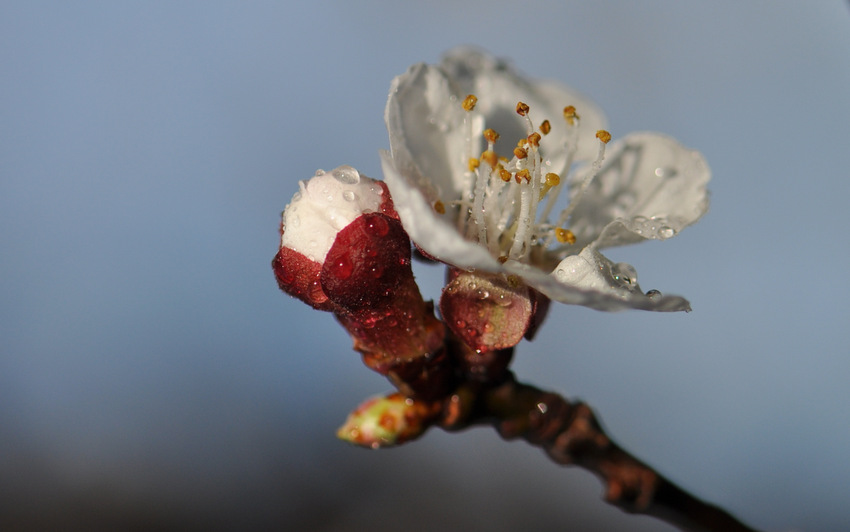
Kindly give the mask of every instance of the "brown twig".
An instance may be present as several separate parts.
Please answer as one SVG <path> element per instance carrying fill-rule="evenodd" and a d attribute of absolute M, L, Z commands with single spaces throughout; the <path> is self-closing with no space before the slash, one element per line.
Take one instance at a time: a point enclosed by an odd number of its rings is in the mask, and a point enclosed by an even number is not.
<path fill-rule="evenodd" d="M 607 436 L 590 407 L 582 402 L 571 403 L 559 395 L 517 382 L 511 373 L 503 382 L 493 386 L 484 386 L 474 383 L 460 387 L 444 404 L 444 413 L 439 425 L 448 430 L 458 430 L 477 424 L 491 424 L 504 439 L 521 438 L 543 449 L 554 462 L 564 465 L 574 464 L 592 472 L 602 480 L 605 486 L 605 500 L 627 512 L 653 516 L 684 530 L 707 532 L 751 532 L 755 531 L 723 510 L 700 500 L 682 489 L 621 448 Z"/>

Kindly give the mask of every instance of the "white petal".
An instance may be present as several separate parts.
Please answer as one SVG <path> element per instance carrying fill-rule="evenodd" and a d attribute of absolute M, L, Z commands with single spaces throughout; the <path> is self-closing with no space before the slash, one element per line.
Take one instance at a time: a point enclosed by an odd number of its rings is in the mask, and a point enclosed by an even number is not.
<path fill-rule="evenodd" d="M 407 175 L 400 172 L 393 166 L 393 159 L 385 150 L 381 154 L 384 177 L 392 198 L 395 209 L 398 213 L 404 228 L 414 243 L 439 260 L 464 269 L 479 269 L 496 272 L 501 270 L 500 263 L 489 254 L 487 249 L 476 243 L 464 239 L 453 225 L 449 223 L 445 215 L 439 215 L 417 186 Z"/>
<path fill-rule="evenodd" d="M 527 265 L 510 262 L 505 264 L 505 269 L 512 273 L 519 275 L 530 285 L 553 300 L 565 303 L 585 306 L 604 311 L 614 311 L 632 308 L 659 311 L 690 311 L 690 305 L 686 300 L 678 296 L 664 296 L 658 295 L 651 297 L 641 292 L 638 282 L 628 283 L 615 277 L 617 266 L 592 247 L 587 247 L 578 255 L 570 256 L 563 260 L 550 275 Z"/>
<path fill-rule="evenodd" d="M 584 245 L 592 241 L 599 248 L 638 242 L 647 239 L 664 239 L 672 237 L 685 227 L 697 221 L 707 210 L 709 201 L 706 186 L 711 174 L 706 162 L 699 152 L 684 147 L 672 138 L 660 134 L 646 132 L 631 134 L 612 145 L 606 152 L 603 168 L 580 199 L 573 212 L 569 226 L 578 239 L 578 245 Z M 580 183 L 591 169 L 587 168 L 577 173 L 572 183 Z M 571 188 L 571 197 L 576 194 L 578 186 Z"/>
<path fill-rule="evenodd" d="M 339 232 L 364 213 L 371 212 L 378 212 L 383 199 L 374 180 L 361 175 L 351 166 L 341 166 L 330 172 L 318 174 L 310 179 L 299 183 L 300 189 L 286 207 L 283 214 L 284 231 L 281 237 L 281 247 L 288 247 L 306 256 L 311 260 L 322 263 Z"/>
<path fill-rule="evenodd" d="M 392 83 L 385 111 L 385 119 L 388 131 L 392 156 L 399 171 L 414 179 L 415 184 L 427 195 L 430 202 L 442 197 L 446 201 L 458 199 L 465 188 L 464 172 L 467 167 L 467 155 L 462 152 L 466 148 L 465 138 L 466 132 L 463 121 L 466 114 L 453 91 L 449 81 L 439 68 L 425 64 L 418 64 L 409 68 L 407 72 L 395 78 Z M 479 123 L 473 132 L 479 140 L 483 127 Z"/>

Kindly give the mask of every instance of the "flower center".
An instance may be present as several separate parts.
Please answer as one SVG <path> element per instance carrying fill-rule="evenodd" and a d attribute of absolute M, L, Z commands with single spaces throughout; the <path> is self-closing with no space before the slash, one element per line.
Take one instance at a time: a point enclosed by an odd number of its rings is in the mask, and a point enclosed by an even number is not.
<path fill-rule="evenodd" d="M 571 202 L 553 222 L 549 219 L 573 162 L 577 147 L 579 116 L 573 106 L 564 107 L 565 146 L 555 146 L 551 150 L 566 149 L 566 160 L 559 172 L 552 172 L 543 147 L 553 126 L 547 118 L 537 125 L 531 119 L 529 106 L 522 102 L 517 103 L 516 112 L 525 122 L 526 136 L 518 139 L 515 147 L 509 156 L 497 154 L 494 147 L 500 135 L 489 127 L 482 132 L 487 148 L 479 154 L 475 152 L 478 144 L 472 133 L 477 97 L 469 94 L 461 104 L 465 112 L 467 167 L 465 171 L 468 188 L 461 201 L 457 224 L 460 231 L 470 240 L 477 240 L 502 262 L 509 260 L 533 261 L 547 250 L 559 252 L 576 242 L 576 236 L 565 226 L 578 201 L 600 170 L 604 156 L 605 146 L 612 136 L 606 130 L 599 130 L 596 135 L 599 142 L 599 150 L 590 172 L 578 185 Z M 445 212 L 445 207 L 439 200 L 433 207 L 441 214 Z"/>

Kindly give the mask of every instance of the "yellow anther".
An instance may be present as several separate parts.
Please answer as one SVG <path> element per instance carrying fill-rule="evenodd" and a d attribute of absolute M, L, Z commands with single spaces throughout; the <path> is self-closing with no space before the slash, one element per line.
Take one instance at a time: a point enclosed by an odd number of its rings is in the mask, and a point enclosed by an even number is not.
<path fill-rule="evenodd" d="M 570 126 L 575 125 L 575 120 L 581 118 L 576 112 L 575 107 L 571 105 L 564 107 L 563 114 L 565 119 Z"/>
<path fill-rule="evenodd" d="M 528 105 L 520 101 L 519 103 L 518 101 L 516 108 L 516 112 L 521 116 L 525 116 L 528 114 L 529 110 L 530 109 Z"/>
<path fill-rule="evenodd" d="M 572 231 L 568 229 L 560 228 L 556 228 L 555 231 L 556 237 L 558 241 L 563 244 L 568 244 L 573 245 L 576 241 L 576 237 Z"/>
<path fill-rule="evenodd" d="M 504 168 L 500 168 L 499 171 L 500 178 L 505 182 L 509 182 L 511 178 L 512 174 Z"/>
<path fill-rule="evenodd" d="M 483 135 L 485 139 L 489 142 L 496 142 L 499 138 L 499 134 L 494 130 L 490 128 L 484 130 Z"/>
<path fill-rule="evenodd" d="M 542 138 L 540 134 L 536 132 L 535 132 L 528 136 L 528 141 L 530 145 L 534 147 L 538 147 L 541 139 Z"/>
<path fill-rule="evenodd" d="M 526 138 L 522 138 L 517 141 L 517 147 L 523 147 L 528 144 L 528 139 Z"/>
<path fill-rule="evenodd" d="M 608 131 L 604 130 L 598 130 L 596 134 L 596 136 L 599 140 L 605 144 L 607 144 L 611 139 L 611 135 Z"/>
<path fill-rule="evenodd" d="M 445 214 L 446 210 L 444 205 L 441 200 L 437 200 L 434 204 L 434 210 L 439 214 Z"/>
<path fill-rule="evenodd" d="M 508 261 L 508 257 L 506 256 L 501 256 L 497 259 L 499 263 L 503 264 L 507 262 Z"/>
<path fill-rule="evenodd" d="M 531 177 L 530 172 L 527 168 L 521 170 L 516 173 L 516 178 L 518 183 L 519 183 L 521 178 L 526 180 L 526 182 L 531 182 Z"/>
<path fill-rule="evenodd" d="M 477 98 L 474 94 L 470 94 L 463 100 L 462 105 L 463 109 L 467 111 L 472 111 L 477 103 Z"/>
<path fill-rule="evenodd" d="M 548 135 L 551 130 L 551 126 L 549 121 L 548 119 L 543 121 L 539 127 L 540 132 L 544 135 Z"/>
<path fill-rule="evenodd" d="M 487 150 L 481 153 L 481 160 L 485 161 L 491 168 L 495 168 L 498 162 L 498 157 L 495 151 Z"/>
<path fill-rule="evenodd" d="M 468 168 L 470 172 L 474 172 L 480 166 L 480 162 L 479 159 L 472 157 L 474 158 L 469 158 L 468 163 Z"/>
<path fill-rule="evenodd" d="M 523 159 L 527 158 L 528 154 L 526 150 L 524 148 L 518 147 L 513 150 L 514 155 L 519 159 Z"/>
<path fill-rule="evenodd" d="M 557 186 L 560 182 L 560 177 L 555 173 L 550 173 L 545 174 L 545 183 L 550 187 Z"/>

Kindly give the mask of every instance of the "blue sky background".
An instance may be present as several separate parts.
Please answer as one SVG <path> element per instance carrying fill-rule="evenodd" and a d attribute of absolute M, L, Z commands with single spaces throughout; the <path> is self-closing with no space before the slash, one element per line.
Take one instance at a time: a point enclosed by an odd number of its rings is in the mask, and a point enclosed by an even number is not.
<path fill-rule="evenodd" d="M 129 522 L 187 529 L 274 526 L 311 530 L 440 530 L 598 529 L 673 530 L 650 519 L 628 516 L 600 502 L 601 485 L 582 470 L 558 467 L 523 442 L 505 443 L 489 428 L 450 435 L 436 430 L 404 448 L 371 453 L 337 442 L 333 431 L 360 400 L 390 387 L 364 367 L 331 315 L 316 312 L 277 291 L 269 265 L 276 248 L 278 216 L 302 178 L 345 163 L 380 178 L 378 150 L 388 145 L 382 115 L 390 80 L 416 61 L 434 62 L 452 45 L 475 44 L 508 58 L 530 76 L 560 80 L 588 94 L 606 111 L 613 137 L 643 129 L 665 132 L 704 152 L 713 171 L 711 212 L 674 240 L 618 250 L 610 256 L 636 265 L 642 286 L 690 297 L 691 314 L 601 313 L 582 308 L 556 307 L 535 342 L 520 344 L 514 367 L 520 379 L 591 403 L 616 441 L 694 493 L 733 511 L 757 528 L 834 531 L 850 528 L 846 499 L 850 476 L 850 360 L 847 207 L 850 190 L 850 9 L 845 2 L 505 2 L 233 2 L 3 2 L 0 6 L 0 485 L 0 523 L 28 528 L 57 522 L 104 528 Z M 426 298 L 439 295 L 440 269 L 418 268 Z"/>

